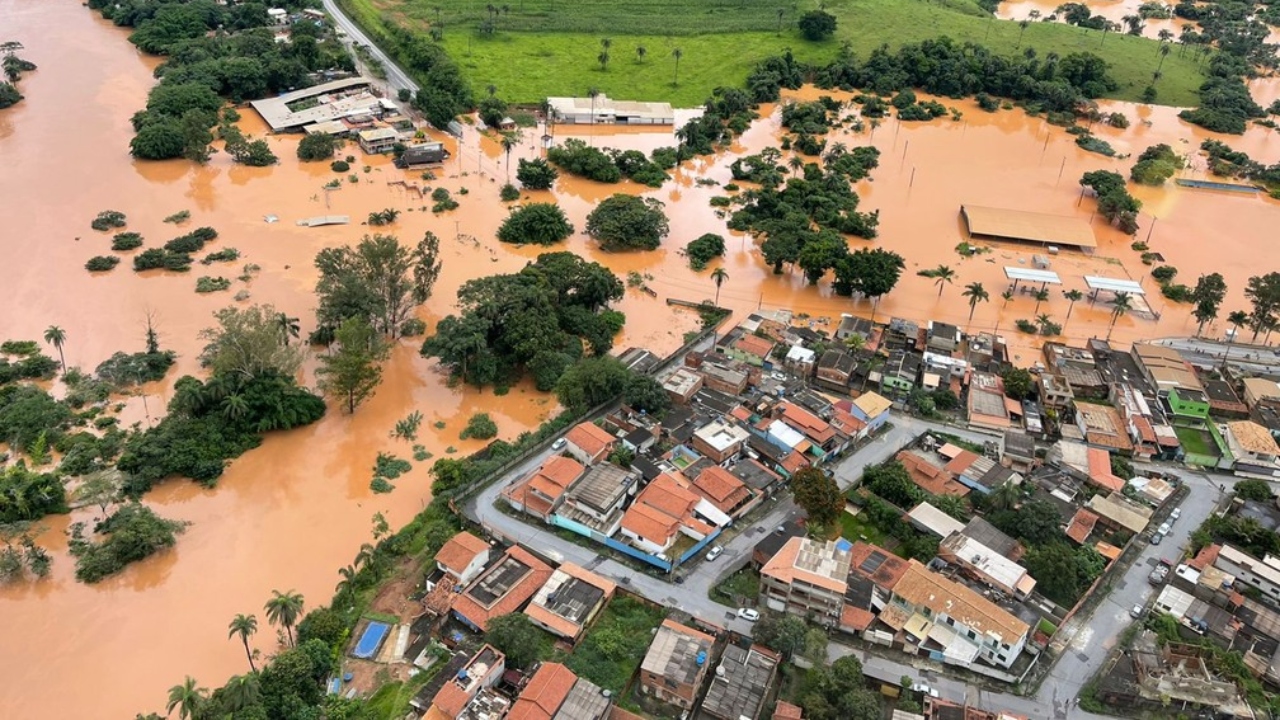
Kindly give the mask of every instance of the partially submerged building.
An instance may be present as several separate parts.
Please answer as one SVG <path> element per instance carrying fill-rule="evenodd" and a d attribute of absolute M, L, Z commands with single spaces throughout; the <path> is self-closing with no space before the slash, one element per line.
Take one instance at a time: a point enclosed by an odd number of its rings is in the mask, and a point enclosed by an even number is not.
<path fill-rule="evenodd" d="M 602 94 L 593 97 L 548 97 L 547 102 L 550 108 L 552 118 L 555 123 L 574 124 L 675 125 L 674 109 L 669 103 L 626 101 L 614 100 Z"/>

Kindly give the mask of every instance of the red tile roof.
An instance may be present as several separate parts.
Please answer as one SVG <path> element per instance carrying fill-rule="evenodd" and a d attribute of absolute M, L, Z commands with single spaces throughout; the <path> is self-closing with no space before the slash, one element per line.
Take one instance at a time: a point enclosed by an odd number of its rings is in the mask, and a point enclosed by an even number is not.
<path fill-rule="evenodd" d="M 440 548 L 436 555 L 436 560 L 439 565 L 459 576 L 471 563 L 477 555 L 488 552 L 489 547 L 487 543 L 469 532 L 464 531 L 455 535 Z"/>
<path fill-rule="evenodd" d="M 762 359 L 767 358 L 774 347 L 777 344 L 773 341 L 750 334 L 745 334 L 734 343 L 734 348 L 747 354 L 758 357 Z"/>
<path fill-rule="evenodd" d="M 458 717 L 472 697 L 454 682 L 446 682 L 444 686 L 439 690 L 433 700 L 433 706 L 449 717 L 454 718 Z"/>
<path fill-rule="evenodd" d="M 1205 547 L 1191 560 L 1186 564 L 1195 569 L 1201 571 L 1215 564 L 1221 549 L 1221 545 L 1215 544 Z"/>
<path fill-rule="evenodd" d="M 850 550 L 850 573 L 869 579 L 878 586 L 885 589 L 891 589 L 906 572 L 908 565 L 906 560 L 881 547 L 861 541 L 855 541 Z M 867 566 L 876 568 L 871 571 L 862 570 L 864 563 L 873 556 L 882 557 L 881 561 Z"/>
<path fill-rule="evenodd" d="M 740 405 L 734 407 L 729 414 L 736 419 L 744 423 L 749 423 L 751 416 L 751 411 Z"/>
<path fill-rule="evenodd" d="M 650 542 L 660 545 L 665 545 L 675 532 L 679 524 L 676 519 L 648 505 L 636 502 L 625 512 L 622 518 L 621 527 L 638 536 Z"/>
<path fill-rule="evenodd" d="M 506 551 L 504 558 L 478 577 L 467 589 L 454 600 L 452 609 L 483 631 L 487 628 L 488 621 L 496 617 L 514 612 L 535 594 L 552 574 L 552 568 L 539 560 L 519 546 L 513 546 Z M 487 608 L 474 598 L 471 593 L 479 584 L 483 583 L 494 570 L 501 567 L 508 556 L 531 569 L 524 576 L 510 586 L 503 596 L 497 599 Z"/>
<path fill-rule="evenodd" d="M 801 708 L 785 701 L 779 701 L 776 706 L 772 720 L 801 720 L 803 716 Z"/>
<path fill-rule="evenodd" d="M 846 604 L 842 611 L 840 622 L 840 628 L 850 630 L 856 632 L 861 632 L 867 629 L 875 619 L 875 615 L 869 611 Z"/>
<path fill-rule="evenodd" d="M 976 453 L 968 450 L 961 450 L 943 467 L 946 471 L 955 475 L 959 475 L 969 468 L 979 457 Z"/>
<path fill-rule="evenodd" d="M 605 451 L 616 439 L 606 431 L 590 422 L 583 422 L 571 429 L 565 436 L 566 441 L 580 449 L 590 457 L 595 458 Z"/>
<path fill-rule="evenodd" d="M 789 402 L 780 404 L 784 421 L 791 425 L 817 444 L 823 444 L 833 438 L 835 433 L 830 424 L 813 414 Z"/>
<path fill-rule="evenodd" d="M 905 450 L 898 453 L 897 460 L 902 463 L 915 484 L 932 495 L 946 495 L 965 496 L 971 491 L 968 487 L 956 481 L 951 473 L 930 463 L 924 458 L 910 451 Z"/>
<path fill-rule="evenodd" d="M 1114 475 L 1111 469 L 1110 454 L 1098 448 L 1087 448 L 1087 455 L 1089 470 L 1090 482 L 1112 492 L 1122 492 L 1125 483 L 1122 479 Z"/>
<path fill-rule="evenodd" d="M 693 484 L 693 490 L 704 497 L 719 509 L 727 514 L 747 500 L 750 496 L 750 492 L 742 482 L 726 470 L 718 466 L 712 466 L 699 474 Z"/>
<path fill-rule="evenodd" d="M 574 673 L 562 664 L 554 662 L 543 662 L 524 688 L 506 716 L 507 720 L 551 720 L 569 694 L 578 679 Z"/>
<path fill-rule="evenodd" d="M 802 453 L 792 451 L 785 456 L 778 462 L 781 466 L 788 474 L 792 475 L 804 468 L 810 465 L 809 461 Z"/>
<path fill-rule="evenodd" d="M 1099 518 L 1097 514 L 1085 508 L 1079 508 L 1075 514 L 1067 527 L 1066 534 L 1069 538 L 1078 544 L 1083 545 L 1092 532 Z"/>

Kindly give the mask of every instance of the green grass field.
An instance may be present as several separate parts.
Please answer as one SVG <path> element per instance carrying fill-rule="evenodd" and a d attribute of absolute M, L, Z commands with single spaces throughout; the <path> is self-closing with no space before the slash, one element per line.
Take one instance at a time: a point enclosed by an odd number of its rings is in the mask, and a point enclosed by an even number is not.
<path fill-rule="evenodd" d="M 549 95 L 584 95 L 591 86 L 619 99 L 666 100 L 679 107 L 697 106 L 715 86 L 740 86 L 756 61 L 789 48 L 803 61 L 826 62 L 846 40 L 862 58 L 882 43 L 892 47 L 946 35 L 958 41 L 971 41 L 1011 55 L 1032 47 L 1040 54 L 1088 51 L 1104 56 L 1120 86 L 1113 98 L 1136 101 L 1159 62 L 1157 41 L 1089 30 L 1058 23 L 1034 23 L 1023 32 L 1017 23 L 992 19 L 970 0 L 831 0 L 825 5 L 840 20 L 836 37 L 818 44 L 805 41 L 794 28 L 794 20 L 809 7 L 784 6 L 784 29 L 777 33 L 779 4 L 762 0 L 580 0 L 515 0 L 496 19 L 496 33 L 483 37 L 476 29 L 488 17 L 484 5 L 472 0 L 435 0 L 429 3 L 400 0 L 340 0 L 360 23 L 395 22 L 425 33 L 438 16 L 444 31 L 443 44 L 479 93 L 491 83 L 507 102 L 534 103 Z M 1202 78 L 1191 53 L 1181 58 L 1176 48 L 1165 60 L 1158 86 L 1159 104 L 1194 105 Z M 603 71 L 597 59 L 605 36 L 611 40 L 610 61 Z M 680 48 L 679 83 L 675 84 L 676 64 L 672 52 Z M 645 60 L 638 59 L 637 46 L 646 47 Z"/>

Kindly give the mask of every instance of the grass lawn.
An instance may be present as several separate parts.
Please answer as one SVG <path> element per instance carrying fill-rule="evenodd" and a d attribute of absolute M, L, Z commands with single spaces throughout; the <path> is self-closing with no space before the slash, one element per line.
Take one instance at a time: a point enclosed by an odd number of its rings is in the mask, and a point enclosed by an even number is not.
<path fill-rule="evenodd" d="M 1220 456 L 1217 446 L 1207 430 L 1180 426 L 1175 426 L 1175 433 L 1183 447 L 1187 453 L 1212 457 Z"/>
<path fill-rule="evenodd" d="M 341 0 L 342 6 L 362 24 L 392 21 L 426 33 L 439 8 L 446 50 L 460 64 L 479 96 L 490 83 L 509 102 L 532 103 L 553 95 L 584 95 L 591 86 L 619 99 L 665 100 L 680 108 L 699 105 L 716 86 L 741 86 L 756 61 L 791 48 L 801 61 L 828 62 L 846 40 L 861 58 L 883 43 L 892 47 L 946 35 L 958 41 L 971 41 L 1010 56 L 1031 47 L 1042 55 L 1089 51 L 1106 58 L 1120 87 L 1113 95 L 1116 99 L 1137 100 L 1159 62 L 1158 41 L 1113 33 L 1103 34 L 1059 23 L 1034 23 L 1024 31 L 1015 22 L 996 20 L 970 0 L 942 0 L 933 4 L 912 0 L 830 0 L 825 7 L 840 20 L 835 38 L 816 44 L 803 39 L 793 25 L 802 9 L 784 6 L 784 29 L 777 33 L 777 4 L 759 0 L 582 0 L 529 0 L 510 4 L 508 12 L 497 17 L 496 33 L 484 37 L 475 30 L 487 15 L 482 5 L 462 0 L 412 4 L 406 0 Z M 1190 52 L 1182 58 L 1176 50 L 1165 59 L 1158 88 L 1160 104 L 1195 105 L 1202 77 Z M 605 36 L 611 39 L 607 71 L 597 61 Z M 674 49 L 682 50 L 677 85 Z M 637 45 L 647 48 L 643 62 L 636 53 Z"/>
<path fill-rule="evenodd" d="M 759 595 L 760 577 L 754 570 L 748 567 L 743 567 L 710 590 L 709 597 L 716 602 L 731 607 L 738 607 L 737 598 L 755 598 Z"/>
<path fill-rule="evenodd" d="M 663 608 L 655 608 L 629 597 L 619 596 L 612 600 L 603 612 L 600 618 L 564 663 L 577 674 L 618 695 L 622 692 L 643 658 L 652 639 L 651 631 L 659 625 L 665 616 Z"/>
<path fill-rule="evenodd" d="M 848 512 L 843 512 L 840 517 L 840 521 L 842 528 L 842 536 L 851 541 L 865 540 L 863 541 L 882 547 L 886 547 L 886 535 L 878 528 L 867 521 L 865 517 L 860 514 L 856 516 Z"/>

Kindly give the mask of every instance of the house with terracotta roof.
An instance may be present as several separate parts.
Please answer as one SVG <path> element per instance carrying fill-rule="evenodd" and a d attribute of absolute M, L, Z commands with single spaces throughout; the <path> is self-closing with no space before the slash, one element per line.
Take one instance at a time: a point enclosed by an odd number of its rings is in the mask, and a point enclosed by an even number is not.
<path fill-rule="evenodd" d="M 835 405 L 829 422 L 841 438 L 839 446 L 841 452 L 851 444 L 865 438 L 870 432 L 869 425 L 848 411 L 852 408 L 852 403 L 848 401 L 841 401 Z"/>
<path fill-rule="evenodd" d="M 962 497 L 969 494 L 970 489 L 957 481 L 952 474 L 920 454 L 910 450 L 902 450 L 897 455 L 895 459 L 903 465 L 914 484 L 932 495 L 951 495 Z"/>
<path fill-rule="evenodd" d="M 1127 455 L 1133 451 L 1133 444 L 1118 411 L 1113 406 L 1077 401 L 1076 406 L 1077 425 L 1087 444 L 1108 451 L 1115 451 Z"/>
<path fill-rule="evenodd" d="M 612 597 L 616 589 L 614 583 L 573 563 L 566 562 L 552 572 L 551 576 L 532 598 L 525 612 L 532 622 L 547 631 L 572 643 L 576 643 L 582 634 Z"/>
<path fill-rule="evenodd" d="M 499 561 L 490 567 L 453 600 L 451 608 L 454 617 L 475 630 L 486 631 L 489 621 L 496 617 L 515 612 L 541 588 L 553 573 L 550 567 L 519 546 L 511 546 Z"/>
<path fill-rule="evenodd" d="M 1280 478 L 1280 448 L 1275 439 L 1266 428 L 1250 420 L 1228 422 L 1221 426 L 1223 438 L 1234 461 L 1232 468 L 1237 475 L 1273 480 Z"/>
<path fill-rule="evenodd" d="M 1024 649 L 1030 628 L 1027 624 L 968 587 L 929 570 L 917 560 L 910 559 L 906 571 L 893 587 L 890 605 L 908 618 L 903 626 L 910 643 L 918 645 L 934 660 L 966 666 L 980 660 L 1001 668 L 1009 668 Z"/>
<path fill-rule="evenodd" d="M 949 460 L 942 468 L 962 485 L 971 490 L 975 490 L 984 495 L 989 494 L 1009 483 L 1016 485 L 1022 483 L 1022 475 L 987 457 L 948 443 L 938 450 L 939 455 Z"/>
<path fill-rule="evenodd" d="M 554 455 L 547 458 L 540 467 L 524 478 L 513 483 L 502 491 L 502 497 L 512 508 L 547 521 L 560 506 L 567 491 L 585 475 L 586 468 L 576 460 L 558 455 Z"/>
<path fill-rule="evenodd" d="M 1068 525 L 1066 531 L 1067 537 L 1077 544 L 1085 546 L 1099 519 L 1098 515 L 1084 507 L 1078 509 Z"/>
<path fill-rule="evenodd" d="M 757 367 L 761 366 L 769 360 L 770 354 L 777 344 L 774 340 L 749 333 L 745 333 L 722 348 L 725 355 Z"/>
<path fill-rule="evenodd" d="M 697 475 L 690 488 L 709 502 L 726 515 L 737 519 L 755 506 L 757 500 L 760 496 L 754 493 L 740 480 L 731 473 L 720 466 L 710 466 Z"/>
<path fill-rule="evenodd" d="M 710 665 L 710 654 L 715 641 L 711 636 L 683 625 L 667 618 L 658 628 L 640 667 L 640 693 L 658 698 L 662 702 L 687 710 L 691 709 Z"/>
<path fill-rule="evenodd" d="M 968 398 L 968 421 L 970 426 L 1003 431 L 1013 426 L 1010 416 L 1011 409 L 1016 409 L 1016 414 L 1021 415 L 1020 404 L 1005 395 L 1004 384 L 1000 376 L 990 373 L 974 372 L 971 377 Z"/>
<path fill-rule="evenodd" d="M 721 418 L 708 423 L 695 431 L 691 439 L 693 449 L 716 464 L 725 464 L 739 456 L 750 437 L 750 433 L 737 423 L 727 419 Z"/>
<path fill-rule="evenodd" d="M 584 465 L 590 465 L 602 461 L 610 455 L 616 445 L 617 439 L 595 424 L 588 422 L 582 422 L 570 429 L 564 437 L 566 441 L 565 451 Z"/>
<path fill-rule="evenodd" d="M 484 691 L 494 686 L 501 677 L 505 669 L 505 655 L 486 643 L 453 677 L 449 678 L 437 693 L 427 714 L 427 718 L 439 717 L 455 720 L 464 716 L 464 710 Z"/>
<path fill-rule="evenodd" d="M 678 537 L 684 536 L 696 543 L 713 534 L 729 522 L 730 518 L 709 502 L 683 485 L 670 474 L 665 473 L 646 485 L 623 515 L 620 531 L 622 536 L 634 547 L 655 556 L 663 556 L 677 541 Z"/>
<path fill-rule="evenodd" d="M 1126 482 L 1113 474 L 1111 464 L 1111 455 L 1105 451 L 1095 447 L 1088 447 L 1087 452 L 1087 458 L 1089 473 L 1088 482 L 1093 485 L 1109 492 L 1121 492 Z"/>
<path fill-rule="evenodd" d="M 579 677 L 565 666 L 554 662 L 543 662 L 523 688 L 504 720 L 604 720 L 611 717 L 613 707 L 612 700 L 597 686 L 584 678 Z"/>
<path fill-rule="evenodd" d="M 856 634 L 864 632 L 875 622 L 876 614 L 886 607 L 892 595 L 892 588 L 906 572 L 907 561 L 880 547 L 863 542 L 855 542 L 850 552 L 850 567 L 846 582 L 845 601 L 839 625 L 840 629 Z"/>
<path fill-rule="evenodd" d="M 462 531 L 445 543 L 436 554 L 437 569 L 450 577 L 453 584 L 469 584 L 484 568 L 489 558 L 489 545 L 483 540 L 467 531 Z"/>
<path fill-rule="evenodd" d="M 799 706 L 780 700 L 776 704 L 772 720 L 803 720 L 803 711 Z"/>
<path fill-rule="evenodd" d="M 805 409 L 791 402 L 781 402 L 774 408 L 774 416 L 805 437 L 810 443 L 810 453 L 820 461 L 842 449 L 838 435 L 829 423 Z"/>
<path fill-rule="evenodd" d="M 771 694 L 781 656 L 773 651 L 759 645 L 744 647 L 730 643 L 723 652 L 704 697 L 700 709 L 700 715 L 719 720 L 759 720 L 767 696 Z"/>
<path fill-rule="evenodd" d="M 789 539 L 777 553 L 762 566 L 760 592 L 762 604 L 775 611 L 798 615 L 828 626 L 837 626 L 842 613 L 849 572 L 851 544 L 848 540 L 820 541 L 800 537 Z"/>

